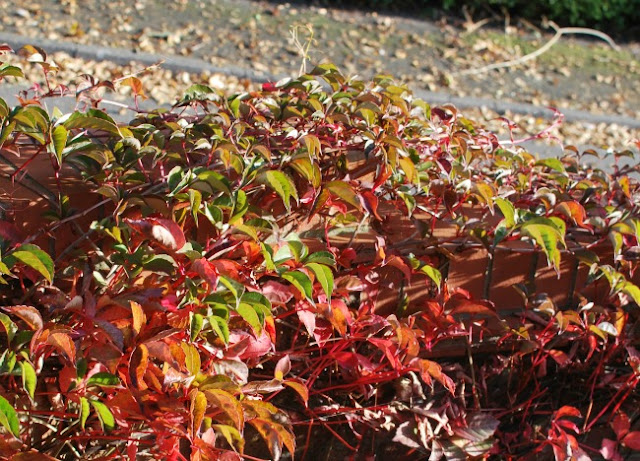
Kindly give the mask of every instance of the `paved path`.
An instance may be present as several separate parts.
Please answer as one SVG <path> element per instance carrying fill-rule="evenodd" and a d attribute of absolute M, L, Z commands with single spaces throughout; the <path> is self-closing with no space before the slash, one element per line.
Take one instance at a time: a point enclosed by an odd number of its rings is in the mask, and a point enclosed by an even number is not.
<path fill-rule="evenodd" d="M 98 61 L 109 61 L 122 65 L 135 62 L 143 66 L 149 66 L 163 61 L 162 67 L 172 71 L 181 71 L 199 74 L 203 72 L 219 73 L 247 79 L 257 82 L 276 81 L 284 77 L 284 75 L 276 75 L 236 66 L 217 66 L 198 58 L 137 52 L 117 48 L 50 40 L 40 38 L 26 37 L 10 33 L 0 33 L 0 43 L 8 43 L 13 49 L 18 49 L 27 44 L 38 46 L 50 53 L 60 51 L 79 58 Z M 537 117 L 548 117 L 553 114 L 549 109 L 531 104 L 485 98 L 469 97 L 458 97 L 446 93 L 415 90 L 414 94 L 428 102 L 439 104 L 450 102 L 461 108 L 486 107 L 499 113 L 508 112 L 531 115 Z M 580 121 L 594 123 L 616 124 L 640 130 L 640 119 L 618 115 L 595 114 L 579 110 L 563 109 L 566 121 Z"/>

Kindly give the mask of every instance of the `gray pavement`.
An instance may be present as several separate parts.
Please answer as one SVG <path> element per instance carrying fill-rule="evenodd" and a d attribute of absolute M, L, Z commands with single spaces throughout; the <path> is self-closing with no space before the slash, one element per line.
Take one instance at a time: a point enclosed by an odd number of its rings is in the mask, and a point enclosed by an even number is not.
<path fill-rule="evenodd" d="M 128 64 L 133 62 L 147 67 L 163 61 L 162 67 L 172 71 L 183 71 L 193 73 L 211 72 L 224 74 L 247 79 L 256 82 L 276 81 L 287 76 L 271 74 L 237 66 L 216 66 L 202 59 L 171 55 L 161 55 L 103 46 L 80 44 L 57 40 L 51 40 L 35 37 L 26 37 L 12 33 L 0 32 L 0 43 L 5 43 L 17 50 L 27 44 L 38 46 L 49 53 L 64 52 L 74 57 L 98 61 L 109 61 L 119 64 Z M 547 108 L 525 103 L 519 103 L 493 99 L 470 97 L 457 97 L 446 93 L 417 90 L 415 94 L 426 101 L 437 104 L 452 103 L 461 108 L 478 107 L 486 107 L 499 113 L 508 112 L 531 115 L 537 117 L 549 117 L 553 113 Z M 640 129 L 640 119 L 618 115 L 595 114 L 579 110 L 563 109 L 566 121 L 581 121 L 585 122 L 615 124 Z"/>

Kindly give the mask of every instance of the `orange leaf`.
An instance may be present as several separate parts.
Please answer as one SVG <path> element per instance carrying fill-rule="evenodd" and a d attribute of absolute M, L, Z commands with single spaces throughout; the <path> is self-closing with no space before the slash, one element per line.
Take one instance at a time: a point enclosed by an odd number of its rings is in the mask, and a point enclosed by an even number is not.
<path fill-rule="evenodd" d="M 146 100 L 146 97 L 141 80 L 138 77 L 130 76 L 120 81 L 120 85 L 127 86 L 131 87 L 134 94 Z"/>
<path fill-rule="evenodd" d="M 302 399 L 306 408 L 307 404 L 308 406 L 309 391 L 306 385 L 296 380 L 290 379 L 283 382 L 284 385 L 294 390 Z"/>
<path fill-rule="evenodd" d="M 143 326 L 146 322 L 146 316 L 140 304 L 132 300 L 130 304 L 131 306 L 133 321 L 133 326 L 134 336 L 137 336 L 140 332 Z"/>
<path fill-rule="evenodd" d="M 149 363 L 149 352 L 147 346 L 142 344 L 137 347 L 132 355 L 129 368 L 130 376 L 135 387 L 142 390 L 146 389 L 147 385 L 144 381 L 144 376 L 147 370 Z"/>
<path fill-rule="evenodd" d="M 220 389 L 206 389 L 204 392 L 207 399 L 211 404 L 225 413 L 239 431 L 242 431 L 244 424 L 244 415 L 242 407 L 239 401 L 230 393 Z"/>
<path fill-rule="evenodd" d="M 283 442 L 277 431 L 272 425 L 274 424 L 269 421 L 261 419 L 254 419 L 249 421 L 249 422 L 258 432 L 267 445 L 274 461 L 278 461 L 280 459 L 282 452 L 282 446 Z"/>
<path fill-rule="evenodd" d="M 583 206 L 579 202 L 575 201 L 566 201 L 559 203 L 556 207 L 556 211 L 564 215 L 565 216 L 574 220 L 578 226 L 583 227 L 590 227 L 584 225 L 584 221 L 586 218 L 586 212 Z"/>
<path fill-rule="evenodd" d="M 197 390 L 193 390 L 191 397 L 191 408 L 190 410 L 192 418 L 192 435 L 197 434 L 202 423 L 207 407 L 207 399 L 205 395 L 201 392 Z"/>
<path fill-rule="evenodd" d="M 26 305 L 18 305 L 4 308 L 4 310 L 11 314 L 15 315 L 24 321 L 31 329 L 36 330 L 41 330 L 43 327 L 43 321 L 40 312 L 34 307 Z"/>
<path fill-rule="evenodd" d="M 438 363 L 424 359 L 418 359 L 418 363 L 422 380 L 428 385 L 432 385 L 432 378 L 439 382 L 453 395 L 455 392 L 455 384 L 452 379 L 442 372 L 442 367 Z"/>
<path fill-rule="evenodd" d="M 181 347 L 185 355 L 184 363 L 187 369 L 192 376 L 196 376 L 200 371 L 201 363 L 201 359 L 197 348 L 191 344 L 185 343 L 181 343 Z"/>
<path fill-rule="evenodd" d="M 54 347 L 64 354 L 71 363 L 75 363 L 76 357 L 76 348 L 71 338 L 68 334 L 59 332 L 53 332 L 49 334 L 46 342 Z"/>

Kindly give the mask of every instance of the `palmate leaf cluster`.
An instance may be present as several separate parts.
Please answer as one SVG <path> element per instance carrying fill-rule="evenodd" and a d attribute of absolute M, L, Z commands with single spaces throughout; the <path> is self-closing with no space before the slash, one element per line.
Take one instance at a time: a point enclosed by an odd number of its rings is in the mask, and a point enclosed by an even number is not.
<path fill-rule="evenodd" d="M 591 428 L 610 432 L 607 447 L 620 453 L 638 443 L 632 427 L 620 431 L 606 422 L 610 415 L 627 415 L 639 377 L 636 324 L 640 291 L 633 282 L 638 244 L 638 184 L 631 167 L 611 173 L 584 166 L 584 155 L 569 148 L 562 159 L 540 160 L 524 149 L 503 147 L 495 134 L 466 119 L 453 106 L 431 107 L 385 76 L 366 81 L 344 77 L 333 65 L 322 65 L 306 76 L 263 85 L 262 90 L 227 96 L 203 85 L 193 85 L 171 110 L 140 111 L 128 124 L 118 124 L 100 108 L 100 96 L 91 95 L 89 109 L 68 114 L 44 111 L 41 94 L 13 108 L 0 101 L 2 157 L 11 161 L 6 180 L 18 181 L 0 224 L 2 288 L 0 322 L 5 349 L 0 359 L 0 424 L 4 427 L 0 451 L 12 460 L 33 452 L 56 459 L 103 459 L 106 455 L 134 459 L 239 459 L 244 455 L 278 459 L 285 453 L 302 459 L 338 443 L 344 452 L 454 459 L 491 454 L 580 453 L 603 448 L 603 437 L 588 440 Z M 568 259 L 578 268 L 563 302 L 523 277 L 517 306 L 490 299 L 500 252 L 539 254 L 540 268 L 562 278 Z M 466 250 L 485 256 L 481 273 L 486 289 L 461 289 L 451 284 L 454 262 L 467 257 Z M 37 193 L 30 206 L 37 214 L 16 211 L 17 196 L 36 166 L 51 168 L 51 188 Z M 93 91 L 114 85 L 93 81 Z M 5 65 L 5 77 L 20 74 Z"/>

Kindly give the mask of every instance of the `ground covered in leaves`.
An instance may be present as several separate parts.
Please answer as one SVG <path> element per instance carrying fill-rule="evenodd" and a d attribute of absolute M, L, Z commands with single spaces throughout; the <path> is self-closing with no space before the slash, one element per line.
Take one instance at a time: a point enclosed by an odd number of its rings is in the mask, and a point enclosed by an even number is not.
<path fill-rule="evenodd" d="M 485 65 L 516 59 L 541 47 L 552 38 L 552 31 L 533 24 L 510 21 L 504 18 L 480 22 L 479 18 L 455 19 L 447 16 L 437 21 L 415 15 L 411 17 L 244 0 L 183 1 L 143 0 L 135 2 L 86 0 L 34 1 L 19 7 L 2 0 L 0 4 L 10 13 L 1 18 L 3 30 L 30 36 L 117 47 L 166 55 L 192 56 L 222 66 L 237 66 L 275 75 L 292 75 L 299 71 L 302 60 L 289 32 L 292 27 L 311 25 L 314 33 L 309 53 L 312 62 L 332 61 L 347 73 L 370 77 L 378 73 L 389 73 L 416 90 L 444 92 L 459 96 L 470 96 L 584 110 L 601 114 L 619 114 L 637 118 L 640 105 L 640 44 L 625 43 L 615 50 L 597 39 L 584 41 L 568 35 L 537 59 L 518 66 L 486 72 L 481 71 Z M 173 102 L 180 89 L 194 80 L 232 92 L 251 87 L 252 83 L 223 75 L 204 75 L 174 74 L 162 70 L 149 73 L 144 79 L 149 97 L 159 103 Z M 554 132 L 571 143 L 623 149 L 638 134 L 625 127 L 572 123 Z M 58 77 L 64 80 L 85 72 L 107 79 L 130 70 L 112 64 L 87 62 L 58 54 L 55 58 L 67 72 Z M 511 114 L 499 114 L 479 108 L 465 113 L 481 121 L 503 115 L 514 119 L 525 131 L 536 132 L 549 121 Z M 299 40 L 303 45 L 309 37 L 306 29 L 299 28 Z"/>

